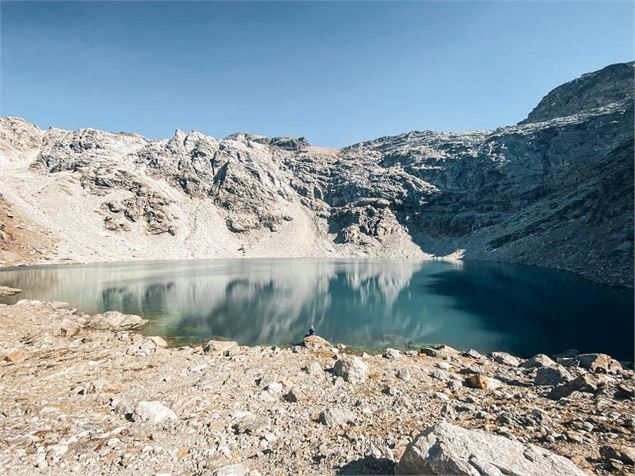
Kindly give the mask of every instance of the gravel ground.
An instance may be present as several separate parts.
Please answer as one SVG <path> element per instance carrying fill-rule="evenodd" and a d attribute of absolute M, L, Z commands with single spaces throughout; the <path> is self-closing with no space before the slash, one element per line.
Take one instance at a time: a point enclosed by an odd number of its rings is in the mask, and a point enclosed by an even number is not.
<path fill-rule="evenodd" d="M 445 346 L 406 352 L 390 349 L 379 355 L 354 355 L 317 337 L 308 338 L 302 347 L 243 347 L 231 342 L 212 342 L 200 347 L 170 347 L 159 337 L 143 336 L 142 318 L 113 313 L 91 316 L 80 314 L 65 304 L 22 300 L 14 306 L 0 305 L 0 461 L 4 474 L 248 474 L 391 474 L 409 442 L 423 429 L 444 420 L 468 429 L 478 429 L 542 447 L 568 458 L 588 473 L 633 474 L 632 459 L 635 420 L 633 416 L 633 371 L 604 355 L 562 356 L 556 362 L 543 355 L 527 361 L 502 353 L 482 356 L 475 352 L 460 352 Z"/>

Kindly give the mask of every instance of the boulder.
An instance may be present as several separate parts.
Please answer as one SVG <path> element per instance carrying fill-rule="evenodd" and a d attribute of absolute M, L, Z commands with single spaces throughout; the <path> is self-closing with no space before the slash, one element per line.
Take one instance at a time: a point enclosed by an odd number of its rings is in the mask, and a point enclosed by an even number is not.
<path fill-rule="evenodd" d="M 595 373 L 608 373 L 613 374 L 618 373 L 623 369 L 620 363 L 606 354 L 598 353 L 600 354 L 582 354 L 575 357 L 578 365 Z"/>
<path fill-rule="evenodd" d="M 569 381 L 573 379 L 573 376 L 562 366 L 557 364 L 553 366 L 538 368 L 534 380 L 534 384 L 540 386 L 555 386 Z"/>
<path fill-rule="evenodd" d="M 336 361 L 333 370 L 336 375 L 353 384 L 362 383 L 366 380 L 368 373 L 368 366 L 361 358 L 354 356 L 344 356 Z"/>
<path fill-rule="evenodd" d="M 467 429 L 444 422 L 442 422 L 425 430 L 408 446 L 395 469 L 395 474 L 402 475 L 425 474 L 479 475 L 483 474 L 496 475 L 512 474 L 530 476 L 542 476 L 546 475 L 559 476 L 585 475 L 585 473 L 568 459 L 536 446 L 513 441 L 505 437 Z"/>
<path fill-rule="evenodd" d="M 167 420 L 177 420 L 176 414 L 169 408 L 157 401 L 140 401 L 137 405 L 133 414 L 133 419 L 136 421 L 141 421 L 148 422 L 152 424 L 160 424 Z"/>
<path fill-rule="evenodd" d="M 0 296 L 5 297 L 12 296 L 22 292 L 22 289 L 15 288 L 4 286 L 0 286 Z"/>
<path fill-rule="evenodd" d="M 556 387 L 547 395 L 548 398 L 556 400 L 562 398 L 567 397 L 576 391 L 582 392 L 593 393 L 597 391 L 598 382 L 591 374 L 585 374 L 587 375 L 582 375 L 570 381 Z"/>
<path fill-rule="evenodd" d="M 331 343 L 325 339 L 316 335 L 304 336 L 304 346 L 311 351 L 329 351 L 333 347 Z"/>
<path fill-rule="evenodd" d="M 513 367 L 517 367 L 521 362 L 521 360 L 505 352 L 494 352 L 489 355 L 497 363 Z"/>
<path fill-rule="evenodd" d="M 551 358 L 544 354 L 538 354 L 523 362 L 520 366 L 524 368 L 549 367 L 557 364 Z"/>
<path fill-rule="evenodd" d="M 89 328 L 100 330 L 123 331 L 137 329 L 147 323 L 148 321 L 136 315 L 128 314 L 124 314 L 117 311 L 109 311 L 104 313 L 94 315 L 89 319 L 87 324 Z"/>

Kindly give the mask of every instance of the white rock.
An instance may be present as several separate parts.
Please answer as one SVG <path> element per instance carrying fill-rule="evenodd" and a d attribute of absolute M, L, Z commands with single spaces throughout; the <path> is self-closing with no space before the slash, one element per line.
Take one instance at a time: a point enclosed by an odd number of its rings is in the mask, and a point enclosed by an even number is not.
<path fill-rule="evenodd" d="M 355 417 L 354 413 L 344 408 L 332 408 L 321 412 L 320 417 L 320 422 L 329 427 L 341 426 L 349 422 L 354 421 Z"/>
<path fill-rule="evenodd" d="M 166 348 L 168 347 L 168 344 L 162 337 L 158 336 L 151 336 L 147 337 L 147 339 L 153 342 L 157 347 Z"/>
<path fill-rule="evenodd" d="M 216 469 L 212 472 L 212 476 L 246 476 L 247 470 L 244 465 L 240 464 L 232 464 L 230 465 L 223 466 Z"/>
<path fill-rule="evenodd" d="M 168 420 L 177 420 L 176 414 L 169 408 L 157 401 L 142 401 L 138 403 L 133 415 L 133 419 L 136 421 L 146 421 L 153 424 L 158 424 Z"/>
<path fill-rule="evenodd" d="M 336 375 L 351 383 L 362 383 L 366 380 L 368 372 L 368 365 L 361 359 L 355 356 L 344 356 L 336 361 L 333 369 L 335 374 Z"/>
<path fill-rule="evenodd" d="M 125 314 L 115 311 L 109 311 L 104 313 L 93 315 L 88 322 L 88 326 L 94 329 L 117 331 L 121 331 L 135 329 L 140 327 L 147 323 L 148 321 L 136 315 Z"/>

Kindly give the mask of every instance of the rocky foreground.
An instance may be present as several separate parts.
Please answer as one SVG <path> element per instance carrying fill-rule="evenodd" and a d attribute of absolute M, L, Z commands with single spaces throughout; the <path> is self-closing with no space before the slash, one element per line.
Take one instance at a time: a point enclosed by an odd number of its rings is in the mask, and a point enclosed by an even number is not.
<path fill-rule="evenodd" d="M 342 346 L 335 347 L 317 336 L 306 337 L 304 344 L 292 347 L 242 347 L 233 342 L 211 341 L 204 346 L 170 348 L 162 338 L 142 335 L 143 318 L 113 312 L 92 316 L 80 314 L 64 303 L 21 301 L 14 306 L 0 305 L 0 466 L 5 474 L 171 474 L 175 475 L 342 474 L 635 474 L 633 370 L 603 354 L 578 355 L 572 350 L 558 357 L 541 355 L 525 360 L 499 352 L 485 357 L 474 351 L 460 352 L 446 346 L 403 352 L 391 348 L 379 355 L 351 354 Z"/>

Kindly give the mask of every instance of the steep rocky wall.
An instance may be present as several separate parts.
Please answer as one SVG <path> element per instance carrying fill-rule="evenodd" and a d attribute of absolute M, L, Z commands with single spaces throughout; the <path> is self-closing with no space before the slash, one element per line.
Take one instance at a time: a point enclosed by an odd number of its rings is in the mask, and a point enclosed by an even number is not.
<path fill-rule="evenodd" d="M 72 210 L 67 229 L 77 249 L 89 244 L 97 250 L 88 258 L 78 252 L 76 259 L 111 259 L 94 240 L 107 249 L 113 239 L 131 243 L 143 238 L 141 255 L 119 250 L 120 259 L 182 256 L 169 251 L 171 239 L 175 249 L 190 248 L 190 256 L 287 255 L 289 242 L 295 245 L 295 254 L 334 256 L 399 256 L 413 258 L 451 255 L 471 259 L 516 262 L 571 270 L 597 282 L 633 287 L 633 63 L 608 66 L 556 88 L 520 124 L 483 132 L 447 133 L 417 131 L 358 144 L 338 150 L 313 147 L 304 139 L 236 134 L 220 140 L 198 133 L 177 131 L 172 139 L 151 141 L 139 135 L 82 129 L 77 131 L 43 130 L 19 118 L 0 117 L 1 192 L 34 221 L 46 225 L 47 210 L 41 202 L 62 193 L 76 193 L 80 206 Z M 76 228 L 92 226 L 97 215 L 104 231 L 91 235 L 91 244 Z M 163 255 L 152 254 L 155 236 L 161 235 Z M 202 252 L 204 241 L 219 243 L 215 248 Z"/>

